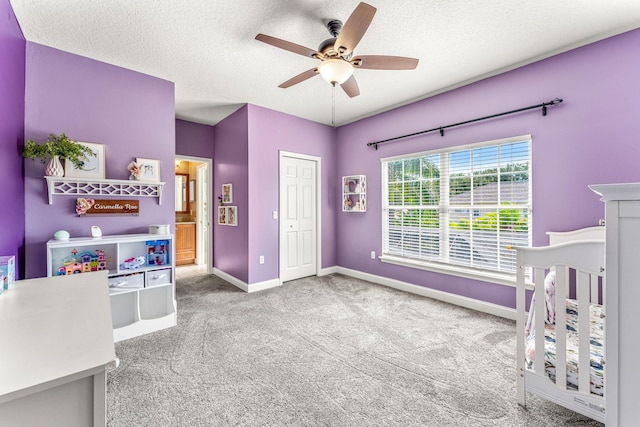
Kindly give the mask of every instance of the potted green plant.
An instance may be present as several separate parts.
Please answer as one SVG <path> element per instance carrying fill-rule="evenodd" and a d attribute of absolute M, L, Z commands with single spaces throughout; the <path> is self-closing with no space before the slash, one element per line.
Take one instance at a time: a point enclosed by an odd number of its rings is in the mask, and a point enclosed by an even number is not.
<path fill-rule="evenodd" d="M 88 156 L 94 156 L 94 153 L 87 147 L 72 140 L 62 132 L 60 135 L 50 134 L 48 138 L 44 143 L 40 144 L 33 140 L 27 140 L 23 152 L 23 157 L 33 159 L 39 158 L 44 165 L 49 157 L 49 162 L 45 170 L 45 174 L 49 176 L 64 176 L 64 171 L 60 159 L 72 162 L 76 168 L 80 169 L 84 164 L 84 159 Z"/>

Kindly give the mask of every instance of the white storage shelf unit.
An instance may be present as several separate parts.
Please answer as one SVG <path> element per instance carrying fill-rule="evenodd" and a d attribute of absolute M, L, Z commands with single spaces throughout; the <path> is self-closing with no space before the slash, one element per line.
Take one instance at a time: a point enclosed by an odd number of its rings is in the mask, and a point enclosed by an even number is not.
<path fill-rule="evenodd" d="M 342 212 L 366 212 L 366 175 L 353 175 L 351 176 L 344 176 L 342 179 Z"/>
<path fill-rule="evenodd" d="M 100 254 L 102 264 L 99 268 L 107 269 L 115 342 L 174 326 L 177 322 L 177 315 L 175 295 L 175 270 L 174 266 L 175 252 L 173 234 L 131 234 L 125 235 L 104 236 L 100 238 L 73 238 L 66 241 L 50 240 L 47 244 L 47 276 L 57 276 L 61 267 L 71 274 L 82 271 L 84 265 L 70 262 L 71 257 L 78 258 L 83 254 Z M 121 268 L 124 261 L 138 258 L 143 256 L 145 260 L 143 265 L 133 269 Z M 157 248 L 150 250 L 147 242 L 158 242 Z"/>

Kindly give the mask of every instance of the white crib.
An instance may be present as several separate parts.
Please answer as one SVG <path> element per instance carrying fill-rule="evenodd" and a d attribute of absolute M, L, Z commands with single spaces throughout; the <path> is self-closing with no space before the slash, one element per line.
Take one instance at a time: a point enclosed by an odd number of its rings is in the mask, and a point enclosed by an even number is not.
<path fill-rule="evenodd" d="M 517 316 L 517 400 L 522 406 L 526 406 L 526 392 L 530 392 L 601 422 L 605 423 L 604 370 L 604 294 L 605 236 L 604 227 L 592 227 L 565 233 L 550 233 L 550 245 L 545 247 L 527 248 L 517 248 L 517 289 L 516 294 Z M 555 296 L 550 302 L 555 301 L 555 324 L 547 323 L 548 303 L 545 297 L 545 275 L 555 269 Z M 527 291 L 532 289 L 531 276 L 536 297 L 532 326 L 534 339 L 525 330 L 528 315 L 527 306 Z"/>

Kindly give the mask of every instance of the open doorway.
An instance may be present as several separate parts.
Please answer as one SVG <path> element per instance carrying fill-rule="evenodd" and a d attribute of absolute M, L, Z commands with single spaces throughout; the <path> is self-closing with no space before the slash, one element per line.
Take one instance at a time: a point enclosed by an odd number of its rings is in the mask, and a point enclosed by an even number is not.
<path fill-rule="evenodd" d="M 209 274 L 212 270 L 212 251 L 213 247 L 212 242 L 213 236 L 211 204 L 212 196 L 212 159 L 177 155 L 175 161 L 175 178 L 176 182 L 175 219 L 176 226 L 175 235 L 177 276 L 188 276 L 196 274 Z"/>

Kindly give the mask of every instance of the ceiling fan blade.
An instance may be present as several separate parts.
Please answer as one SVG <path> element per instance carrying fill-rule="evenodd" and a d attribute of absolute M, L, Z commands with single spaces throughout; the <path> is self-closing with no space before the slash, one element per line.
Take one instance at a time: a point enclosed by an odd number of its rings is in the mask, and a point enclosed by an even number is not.
<path fill-rule="evenodd" d="M 313 77 L 318 74 L 317 66 L 300 74 L 295 76 L 292 78 L 279 85 L 278 87 L 283 88 L 287 88 Z"/>
<path fill-rule="evenodd" d="M 360 41 L 367 30 L 376 12 L 376 8 L 366 3 L 361 2 L 352 13 L 343 26 L 337 37 L 334 47 L 335 51 L 344 57 L 349 55 L 355 48 Z"/>
<path fill-rule="evenodd" d="M 394 56 L 376 55 L 361 55 L 353 58 L 350 62 L 356 68 L 367 69 L 390 70 L 411 70 L 417 67 L 419 60 L 414 58 Z"/>
<path fill-rule="evenodd" d="M 295 53 L 312 58 L 321 57 L 323 56 L 316 50 L 312 49 L 284 40 L 263 34 L 259 34 L 254 38 L 257 40 L 276 47 Z"/>
<path fill-rule="evenodd" d="M 359 95 L 360 93 L 359 87 L 356 81 L 354 76 L 352 75 L 348 80 L 341 85 L 341 87 L 348 96 L 352 98 Z"/>

